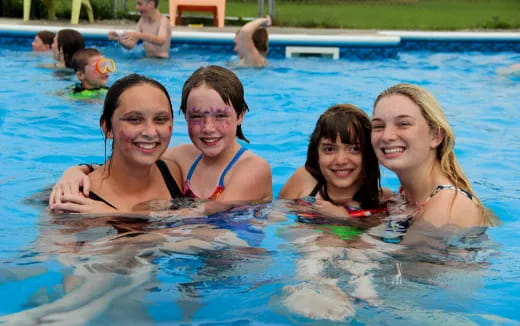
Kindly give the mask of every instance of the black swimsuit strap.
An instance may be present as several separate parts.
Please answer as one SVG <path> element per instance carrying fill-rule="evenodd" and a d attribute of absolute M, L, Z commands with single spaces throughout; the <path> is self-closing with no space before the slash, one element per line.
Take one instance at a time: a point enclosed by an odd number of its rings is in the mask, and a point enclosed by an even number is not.
<path fill-rule="evenodd" d="M 117 209 L 117 208 L 105 200 L 101 197 L 94 193 L 95 192 L 90 191 L 89 194 L 89 198 L 94 200 L 96 201 L 100 201 L 115 209 Z"/>
<path fill-rule="evenodd" d="M 164 161 L 160 160 L 159 159 L 156 163 L 156 164 L 159 169 L 161 173 L 172 198 L 179 198 L 183 197 L 182 193 L 177 184 L 175 180 L 171 174 L 167 165 Z"/>
<path fill-rule="evenodd" d="M 309 196 L 316 197 L 316 195 L 317 195 L 319 191 L 322 186 L 319 182 L 318 182 L 309 195 Z"/>

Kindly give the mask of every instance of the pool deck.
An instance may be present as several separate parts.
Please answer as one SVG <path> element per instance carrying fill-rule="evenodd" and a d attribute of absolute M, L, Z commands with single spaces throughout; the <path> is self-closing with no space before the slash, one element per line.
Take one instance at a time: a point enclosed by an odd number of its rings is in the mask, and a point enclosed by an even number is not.
<path fill-rule="evenodd" d="M 404 40 L 462 41 L 505 41 L 520 42 L 520 30 L 502 31 L 431 31 L 367 30 L 337 29 L 322 29 L 279 27 L 273 26 L 269 28 L 271 44 L 290 43 L 311 43 L 317 46 L 329 45 L 368 44 L 373 44 L 377 46 L 394 45 Z M 22 19 L 1 17 L 0 22 L 0 32 L 20 32 L 33 33 L 43 29 L 54 31 L 64 28 L 75 28 L 88 35 L 93 36 L 104 37 L 109 30 L 134 30 L 136 22 L 129 20 L 104 20 L 91 24 L 86 21 L 81 21 L 79 25 L 72 25 L 66 20 L 51 21 L 47 20 L 39 20 L 23 21 Z M 210 26 L 197 27 L 177 26 L 172 31 L 172 39 L 199 38 L 205 40 L 209 39 L 213 41 L 220 40 L 228 42 L 232 40 L 238 26 L 227 26 L 223 28 L 218 28 Z"/>

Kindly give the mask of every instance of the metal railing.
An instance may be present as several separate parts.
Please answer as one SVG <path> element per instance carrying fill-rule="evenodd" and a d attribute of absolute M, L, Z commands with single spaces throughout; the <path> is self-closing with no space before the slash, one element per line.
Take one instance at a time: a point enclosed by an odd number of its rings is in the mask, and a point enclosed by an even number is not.
<path fill-rule="evenodd" d="M 270 18 L 274 18 L 275 14 L 275 0 L 268 0 L 268 15 L 272 17 Z M 265 0 L 258 0 L 258 16 L 261 17 L 265 16 L 264 11 L 264 6 Z"/>

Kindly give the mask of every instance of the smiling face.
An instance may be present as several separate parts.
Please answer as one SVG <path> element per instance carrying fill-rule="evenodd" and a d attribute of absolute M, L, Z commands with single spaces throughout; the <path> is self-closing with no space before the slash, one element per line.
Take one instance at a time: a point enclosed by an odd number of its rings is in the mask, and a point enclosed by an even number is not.
<path fill-rule="evenodd" d="M 361 183 L 362 169 L 362 154 L 360 150 L 359 144 L 348 144 L 342 143 L 340 135 L 333 141 L 327 138 L 321 138 L 318 147 L 318 159 L 320 170 L 328 186 L 328 191 L 330 195 L 341 193 L 349 193 L 353 195 L 359 188 Z"/>
<path fill-rule="evenodd" d="M 218 93 L 213 89 L 204 84 L 201 85 L 192 89 L 188 95 L 187 102 L 186 118 L 188 125 L 190 138 L 195 146 L 206 156 L 213 157 L 217 156 L 230 149 L 235 141 L 237 127 L 242 121 L 242 115 L 238 116 L 232 106 L 225 103 Z"/>
<path fill-rule="evenodd" d="M 380 162 L 387 168 L 396 172 L 415 167 L 426 166 L 425 163 L 436 159 L 436 148 L 442 140 L 441 133 L 433 131 L 423 116 L 419 106 L 406 96 L 398 94 L 386 96 L 380 99 L 375 106 L 373 114 L 371 140 L 376 154 Z"/>
<path fill-rule="evenodd" d="M 88 63 L 82 71 L 78 71 L 77 74 L 78 79 L 81 81 L 83 88 L 88 89 L 97 88 L 101 87 L 106 86 L 109 76 L 109 72 L 104 73 L 102 74 L 97 71 L 96 66 L 97 62 L 105 58 L 101 55 L 92 56 L 88 59 Z"/>
<path fill-rule="evenodd" d="M 106 123 L 101 124 L 108 138 L 113 138 L 113 158 L 118 158 L 129 163 L 134 165 L 149 166 L 154 164 L 160 157 L 168 147 L 172 133 L 173 119 L 168 100 L 163 91 L 156 87 L 147 83 L 141 83 L 126 89 L 119 98 L 119 103 L 111 119 L 112 123 L 112 130 L 106 130 Z"/>

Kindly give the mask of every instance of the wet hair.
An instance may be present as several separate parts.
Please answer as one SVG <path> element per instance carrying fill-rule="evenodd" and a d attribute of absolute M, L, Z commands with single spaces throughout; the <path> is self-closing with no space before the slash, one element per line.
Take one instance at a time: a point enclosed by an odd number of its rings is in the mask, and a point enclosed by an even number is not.
<path fill-rule="evenodd" d="M 109 88 L 104 101 L 103 110 L 100 119 L 100 124 L 103 128 L 103 122 L 105 128 L 104 132 L 105 150 L 105 162 L 107 157 L 107 151 L 106 147 L 107 141 L 107 132 L 112 130 L 112 118 L 116 110 L 120 104 L 119 100 L 122 94 L 127 90 L 135 86 L 143 84 L 148 84 L 161 90 L 165 95 L 168 101 L 171 114 L 173 114 L 171 99 L 167 90 L 161 83 L 156 80 L 134 73 L 119 79 Z M 111 161 L 109 161 L 108 170 L 110 174 Z M 113 149 L 113 143 L 112 145 L 112 151 Z"/>
<path fill-rule="evenodd" d="M 50 46 L 52 45 L 55 35 L 55 33 L 49 31 L 43 30 L 39 32 L 38 31 L 37 35 L 41 40 L 43 44 Z"/>
<path fill-rule="evenodd" d="M 253 32 L 252 38 L 254 45 L 259 52 L 263 55 L 266 56 L 268 51 L 268 33 L 266 28 L 259 28 Z"/>
<path fill-rule="evenodd" d="M 183 87 L 180 109 L 186 116 L 187 108 L 187 102 L 189 94 L 194 88 L 205 85 L 214 90 L 220 95 L 225 104 L 232 106 L 238 116 L 239 116 L 249 110 L 248 106 L 244 98 L 244 91 L 243 86 L 238 77 L 231 71 L 220 66 L 210 65 L 211 66 L 202 67 L 198 69 L 188 78 Z M 236 137 L 249 143 L 249 141 L 244 135 L 240 124 L 237 126 Z"/>
<path fill-rule="evenodd" d="M 72 56 L 76 51 L 85 47 L 84 40 L 83 36 L 77 31 L 72 29 L 62 29 L 57 34 L 57 43 L 59 52 L 63 54 L 64 61 L 67 68 L 72 68 L 71 65 Z"/>
<path fill-rule="evenodd" d="M 326 200 L 333 202 L 327 192 L 327 183 L 321 171 L 319 164 L 319 147 L 320 141 L 324 138 L 335 142 L 338 134 L 343 144 L 359 144 L 362 157 L 362 173 L 360 177 L 364 179 L 360 188 L 355 194 L 353 199 L 361 203 L 362 209 L 377 208 L 381 206 L 380 199 L 381 192 L 379 164 L 371 143 L 371 123 L 368 115 L 356 106 L 349 104 L 338 104 L 328 108 L 319 118 L 310 137 L 305 165 L 306 170 L 322 185 L 320 188 L 320 195 Z"/>
<path fill-rule="evenodd" d="M 167 97 L 171 113 L 173 114 L 171 99 L 167 90 L 161 83 L 156 80 L 137 74 L 130 74 L 118 80 L 109 88 L 104 101 L 103 110 L 100 119 L 100 124 L 105 123 L 106 131 L 112 131 L 112 119 L 113 115 L 120 103 L 119 100 L 123 93 L 130 88 L 142 84 L 148 84 L 161 90 L 165 95 Z"/>
<path fill-rule="evenodd" d="M 417 85 L 401 83 L 390 87 L 379 94 L 374 103 L 374 109 L 379 101 L 386 96 L 395 95 L 401 95 L 408 98 L 419 107 L 422 115 L 425 119 L 432 130 L 438 129 L 444 131 L 444 138 L 441 143 L 437 146 L 436 151 L 437 159 L 440 163 L 441 172 L 458 188 L 462 189 L 471 193 L 475 202 L 476 202 L 481 210 L 482 215 L 486 218 L 486 223 L 490 225 L 495 225 L 494 216 L 486 211 L 479 198 L 475 195 L 470 183 L 459 164 L 456 158 L 454 150 L 455 142 L 455 135 L 449 123 L 441 105 L 429 91 Z"/>
<path fill-rule="evenodd" d="M 76 51 L 72 57 L 71 62 L 71 68 L 73 68 L 75 72 L 82 71 L 83 73 L 85 68 L 88 64 L 88 62 L 91 57 L 103 55 L 96 49 L 94 48 L 84 48 L 77 51 Z"/>

